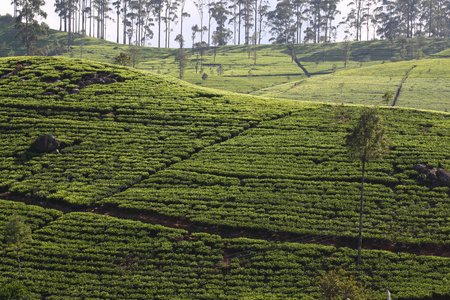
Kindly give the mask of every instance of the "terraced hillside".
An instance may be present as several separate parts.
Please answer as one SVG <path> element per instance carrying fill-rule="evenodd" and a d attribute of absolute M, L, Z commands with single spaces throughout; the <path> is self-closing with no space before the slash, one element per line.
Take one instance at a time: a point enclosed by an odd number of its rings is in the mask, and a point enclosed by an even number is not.
<path fill-rule="evenodd" d="M 369 165 L 367 179 L 363 264 L 355 265 L 360 172 L 357 164 L 348 159 L 343 140 L 360 113 L 361 107 L 260 98 L 198 88 L 170 78 L 106 64 L 60 58 L 36 57 L 0 58 L 0 199 L 0 229 L 11 214 L 21 215 L 32 230 L 33 241 L 21 251 L 21 273 L 17 272 L 16 253 L 1 235 L 1 283 L 20 282 L 37 298 L 62 299 L 96 298 L 101 299 L 163 299 L 186 298 L 315 299 L 320 297 L 319 281 L 327 271 L 343 269 L 367 289 L 371 299 L 381 299 L 387 287 L 396 299 L 444 299 L 450 296 L 450 212 L 449 187 L 429 188 L 429 180 L 412 169 L 417 162 L 450 170 L 450 115 L 446 113 L 390 108 L 381 109 L 393 147 L 384 159 Z M 31 143 L 42 134 L 52 134 L 62 143 L 58 154 L 39 154 L 30 150 Z"/>

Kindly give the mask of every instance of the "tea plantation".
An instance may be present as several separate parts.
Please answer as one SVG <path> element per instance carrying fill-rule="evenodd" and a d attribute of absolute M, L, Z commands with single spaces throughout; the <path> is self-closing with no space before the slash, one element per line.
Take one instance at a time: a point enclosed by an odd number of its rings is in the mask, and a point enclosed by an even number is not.
<path fill-rule="evenodd" d="M 365 287 L 373 299 L 384 299 L 386 287 L 395 299 L 445 299 L 450 297 L 450 187 L 429 188 L 429 180 L 412 169 L 418 163 L 450 170 L 450 113 L 380 107 L 392 146 L 385 158 L 368 165 L 365 203 L 363 264 L 355 265 L 360 177 L 359 164 L 349 159 L 344 144 L 344 137 L 354 125 L 363 107 L 282 100 L 220 92 L 194 86 L 172 78 L 107 64 L 76 59 L 40 57 L 10 57 L 0 59 L 0 228 L 4 228 L 10 215 L 20 215 L 32 231 L 32 241 L 20 251 L 21 273 L 17 267 L 17 254 L 0 231 L 0 282 L 4 285 L 17 281 L 28 289 L 34 299 L 317 299 L 321 297 L 318 283 L 327 271 L 343 269 Z M 61 143 L 60 154 L 39 154 L 31 151 L 30 145 L 39 136 L 52 133 Z"/>

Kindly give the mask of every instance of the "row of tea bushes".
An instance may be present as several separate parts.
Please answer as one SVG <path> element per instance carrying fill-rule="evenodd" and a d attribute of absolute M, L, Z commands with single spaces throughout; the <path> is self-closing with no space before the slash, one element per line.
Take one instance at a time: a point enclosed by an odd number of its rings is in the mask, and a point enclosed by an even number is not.
<path fill-rule="evenodd" d="M 7 283 L 13 278 L 26 286 L 37 297 L 56 299 L 78 299 L 82 297 L 102 299 L 163 299 L 184 298 L 207 299 L 234 299 L 246 296 L 269 295 L 278 299 L 310 297 L 315 298 L 318 294 L 317 280 L 324 271 L 343 269 L 356 278 L 359 284 L 367 286 L 378 298 L 382 296 L 385 288 L 389 288 L 396 299 L 429 297 L 434 293 L 449 296 L 450 259 L 373 250 L 363 251 L 363 264 L 357 268 L 355 264 L 356 250 L 308 244 L 278 243 L 242 238 L 232 238 L 224 239 L 219 236 L 202 233 L 189 233 L 185 230 L 173 229 L 89 213 L 69 213 L 42 227 L 33 230 L 33 242 L 21 250 L 22 272 L 17 274 L 16 253 L 7 246 L 0 257 L 1 283 Z M 53 211 L 30 207 L 21 207 L 25 210 L 41 210 L 53 216 Z M 1 200 L 2 207 L 15 204 Z M 18 209 L 14 213 L 25 214 Z"/>

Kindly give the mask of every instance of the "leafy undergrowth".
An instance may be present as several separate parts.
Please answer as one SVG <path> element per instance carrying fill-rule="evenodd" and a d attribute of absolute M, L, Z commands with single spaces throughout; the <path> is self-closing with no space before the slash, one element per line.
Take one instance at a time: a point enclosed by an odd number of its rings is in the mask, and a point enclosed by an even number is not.
<path fill-rule="evenodd" d="M 87 210 L 104 205 L 185 220 L 204 226 L 220 226 L 272 234 L 309 234 L 353 240 L 357 234 L 359 187 L 360 175 L 358 165 L 348 159 L 343 144 L 343 137 L 354 124 L 361 108 L 253 97 L 199 88 L 167 77 L 101 63 L 59 58 L 33 57 L 0 58 L 0 171 L 0 193 L 29 199 L 33 203 L 47 202 L 62 203 L 76 210 Z M 345 268 L 379 295 L 388 287 L 398 299 L 429 297 L 434 293 L 448 295 L 450 259 L 371 250 L 365 251 L 365 265 L 359 269 L 354 266 L 355 251 L 345 247 L 340 248 L 222 237 L 199 232 L 194 233 L 87 213 L 60 213 L 2 201 L 2 219 L 13 213 L 27 215 L 27 222 L 32 224 L 34 243 L 24 251 L 21 280 L 37 294 L 57 297 L 143 298 L 154 295 L 164 298 L 234 298 L 238 296 L 288 298 L 315 297 L 317 289 L 311 280 L 323 270 Z M 448 220 L 450 215 L 449 187 L 428 188 L 428 181 L 413 170 L 414 164 L 421 163 L 450 170 L 450 119 L 449 114 L 392 108 L 382 110 L 393 146 L 386 158 L 368 166 L 367 175 L 365 238 L 431 250 L 450 246 Z M 53 134 L 63 145 L 61 154 L 36 154 L 28 148 L 35 138 L 47 133 Z M 8 248 L 2 258 L 2 283 L 15 277 L 14 252 Z M 241 257 L 232 256 L 238 252 L 246 253 Z"/>

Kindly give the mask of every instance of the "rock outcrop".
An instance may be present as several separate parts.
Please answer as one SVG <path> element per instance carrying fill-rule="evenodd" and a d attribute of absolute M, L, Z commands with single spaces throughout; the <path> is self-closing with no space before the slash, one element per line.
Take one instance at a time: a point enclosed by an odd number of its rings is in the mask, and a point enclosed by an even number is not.
<path fill-rule="evenodd" d="M 447 171 L 441 168 L 433 169 L 424 164 L 416 164 L 413 168 L 420 173 L 426 175 L 428 179 L 430 182 L 430 187 L 432 188 L 440 186 L 445 186 L 450 187 L 450 172 Z"/>
<path fill-rule="evenodd" d="M 31 144 L 30 149 L 30 150 L 34 152 L 41 153 L 56 154 L 60 152 L 61 144 L 53 135 L 49 134 L 44 134 L 46 135 L 40 136 Z"/>

